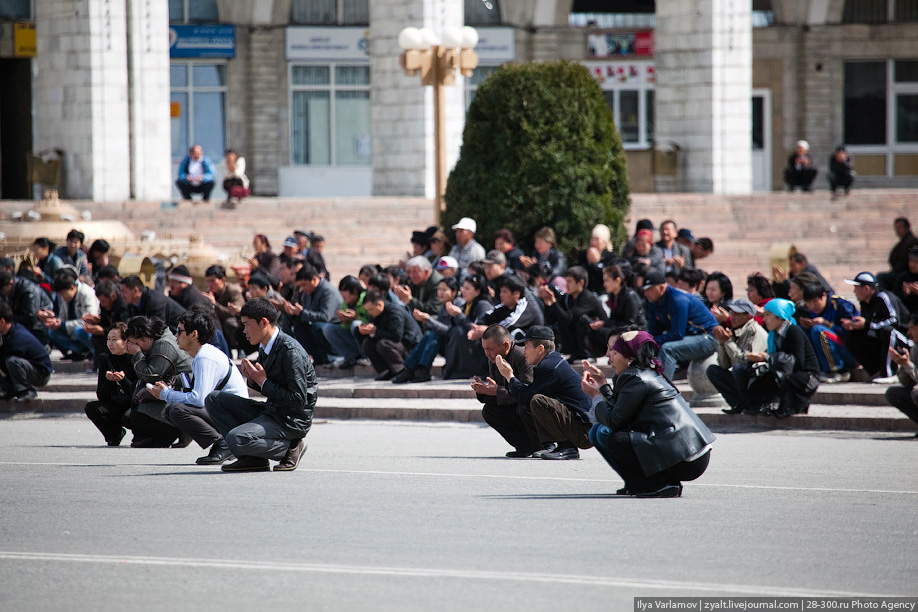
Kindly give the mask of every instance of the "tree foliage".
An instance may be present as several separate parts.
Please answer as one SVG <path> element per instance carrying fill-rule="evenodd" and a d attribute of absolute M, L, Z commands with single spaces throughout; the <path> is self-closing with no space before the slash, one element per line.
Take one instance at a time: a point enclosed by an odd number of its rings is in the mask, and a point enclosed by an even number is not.
<path fill-rule="evenodd" d="M 530 247 L 534 231 L 546 225 L 555 229 L 559 249 L 569 255 L 587 246 L 591 229 L 597 222 L 609 225 L 616 245 L 624 234 L 623 219 L 630 205 L 624 153 L 617 129 L 598 83 L 583 66 L 569 62 L 506 64 L 485 80 L 478 88 L 467 115 L 459 161 L 449 176 L 441 222 L 447 228 L 466 215 L 478 221 L 477 239 L 489 248 L 495 230 L 508 227 L 522 245 Z"/>

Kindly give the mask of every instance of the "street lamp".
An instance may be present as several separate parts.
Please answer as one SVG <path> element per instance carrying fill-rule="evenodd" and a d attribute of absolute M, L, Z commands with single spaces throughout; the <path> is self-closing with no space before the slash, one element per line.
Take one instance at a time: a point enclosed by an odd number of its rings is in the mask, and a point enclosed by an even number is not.
<path fill-rule="evenodd" d="M 444 210 L 444 197 L 446 182 L 445 123 L 445 103 L 442 88 L 446 85 L 455 85 L 455 70 L 459 69 L 463 76 L 470 77 L 478 64 L 478 56 L 473 50 L 479 39 L 478 33 L 473 27 L 466 26 L 462 28 L 452 27 L 444 28 L 439 42 L 435 33 L 430 29 L 409 27 L 403 29 L 398 36 L 398 43 L 403 52 L 400 56 L 400 65 L 408 76 L 420 74 L 422 86 L 433 86 L 434 100 L 436 209 L 437 215 Z"/>

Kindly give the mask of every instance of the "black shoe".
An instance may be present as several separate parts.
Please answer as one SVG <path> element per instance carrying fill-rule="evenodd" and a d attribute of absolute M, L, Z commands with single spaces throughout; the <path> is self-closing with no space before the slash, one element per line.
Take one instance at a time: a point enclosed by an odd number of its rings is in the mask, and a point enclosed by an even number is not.
<path fill-rule="evenodd" d="M 273 467 L 274 471 L 292 471 L 296 469 L 307 447 L 304 438 L 294 442 L 292 440 L 291 445 L 283 459 L 278 464 Z"/>
<path fill-rule="evenodd" d="M 630 490 L 626 487 L 617 490 L 615 494 L 618 495 L 627 496 L 631 496 L 632 494 Z"/>
<path fill-rule="evenodd" d="M 191 436 L 183 432 L 179 437 L 178 440 L 171 444 L 171 448 L 184 448 L 190 445 L 193 440 Z"/>
<path fill-rule="evenodd" d="M 16 395 L 14 401 L 16 402 L 23 403 L 28 402 L 38 397 L 37 392 L 33 389 L 30 388 Z"/>
<path fill-rule="evenodd" d="M 543 445 L 541 449 L 534 452 L 530 455 L 534 458 L 541 458 L 543 454 L 555 451 L 558 447 L 557 443 L 553 442 L 550 442 Z"/>
<path fill-rule="evenodd" d="M 145 438 L 138 440 L 136 439 L 131 442 L 131 447 L 136 448 L 168 448 L 171 446 L 172 440 L 167 440 L 152 438 Z"/>
<path fill-rule="evenodd" d="M 212 445 L 209 454 L 196 460 L 196 464 L 201 465 L 216 465 L 221 464 L 230 459 L 233 458 L 233 454 L 224 440 L 220 440 Z"/>
<path fill-rule="evenodd" d="M 516 450 L 508 452 L 504 455 L 508 458 L 529 458 L 534 456 L 533 452 L 528 450 Z"/>
<path fill-rule="evenodd" d="M 9 401 L 13 399 L 17 396 L 17 392 L 12 391 L 4 393 L 1 397 L 0 395 L 0 401 Z"/>
<path fill-rule="evenodd" d="M 338 364 L 338 369 L 354 369 L 358 364 L 358 359 L 345 359 Z"/>
<path fill-rule="evenodd" d="M 420 367 L 415 371 L 411 382 L 426 382 L 431 380 L 431 375 L 429 369 L 425 367 Z"/>
<path fill-rule="evenodd" d="M 576 447 L 567 445 L 563 447 L 559 446 L 554 452 L 547 452 L 541 455 L 541 459 L 546 460 L 579 460 L 580 458 L 579 450 Z"/>
<path fill-rule="evenodd" d="M 726 414 L 741 414 L 744 410 L 744 408 L 740 406 L 740 407 L 722 409 L 722 412 Z"/>
<path fill-rule="evenodd" d="M 107 445 L 111 447 L 115 447 L 120 446 L 121 441 L 122 441 L 126 434 L 127 430 L 122 427 L 120 433 L 119 437 L 117 439 L 113 439 L 107 440 Z"/>
<path fill-rule="evenodd" d="M 681 497 L 682 491 L 682 485 L 667 485 L 655 491 L 645 491 L 636 493 L 634 496 L 638 498 L 672 498 Z"/>
<path fill-rule="evenodd" d="M 375 376 L 374 381 L 386 381 L 390 380 L 398 374 L 387 370 Z"/>
<path fill-rule="evenodd" d="M 390 381 L 394 384 L 402 384 L 412 382 L 413 374 L 408 368 L 404 368 L 404 369 L 394 376 Z"/>
<path fill-rule="evenodd" d="M 225 472 L 259 472 L 270 471 L 270 467 L 268 459 L 264 458 L 248 456 L 242 456 L 234 462 L 230 464 L 225 464 L 220 468 Z"/>

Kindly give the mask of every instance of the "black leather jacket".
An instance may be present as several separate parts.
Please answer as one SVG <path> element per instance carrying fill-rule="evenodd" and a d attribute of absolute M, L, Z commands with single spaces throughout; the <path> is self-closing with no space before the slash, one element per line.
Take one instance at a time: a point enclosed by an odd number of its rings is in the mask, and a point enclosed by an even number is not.
<path fill-rule="evenodd" d="M 613 431 L 629 431 L 632 445 L 645 475 L 650 476 L 691 458 L 715 440 L 715 436 L 691 409 L 676 389 L 663 377 L 653 370 L 630 367 L 619 375 L 614 382 L 614 388 L 607 384 L 600 388 L 604 401 L 596 405 L 595 414 L 597 421 Z"/>

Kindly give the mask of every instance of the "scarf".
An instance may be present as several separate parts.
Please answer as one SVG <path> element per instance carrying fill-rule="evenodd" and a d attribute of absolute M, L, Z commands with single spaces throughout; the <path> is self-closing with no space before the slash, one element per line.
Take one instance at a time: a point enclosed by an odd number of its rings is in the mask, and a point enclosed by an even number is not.
<path fill-rule="evenodd" d="M 643 345 L 647 343 L 652 343 L 659 348 L 652 335 L 645 331 L 632 332 L 621 333 L 611 349 L 628 359 L 635 359 L 637 350 Z M 660 359 L 652 359 L 651 364 L 652 368 L 659 374 L 663 374 L 663 367 Z"/>
<path fill-rule="evenodd" d="M 776 343 L 777 337 L 782 338 L 786 336 L 787 330 L 790 325 L 796 325 L 793 315 L 795 311 L 795 305 L 789 300 L 776 298 L 771 300 L 764 306 L 764 310 L 785 321 L 777 331 L 768 331 L 767 348 L 768 353 L 773 353 L 777 352 Z"/>

